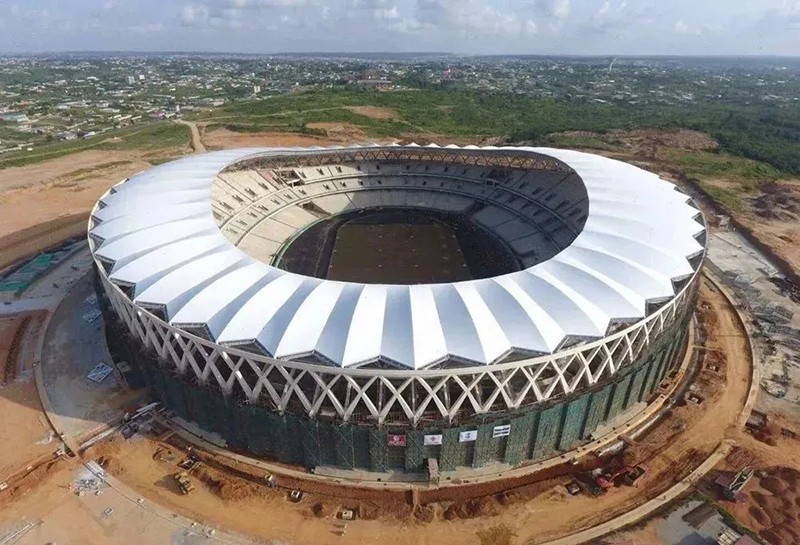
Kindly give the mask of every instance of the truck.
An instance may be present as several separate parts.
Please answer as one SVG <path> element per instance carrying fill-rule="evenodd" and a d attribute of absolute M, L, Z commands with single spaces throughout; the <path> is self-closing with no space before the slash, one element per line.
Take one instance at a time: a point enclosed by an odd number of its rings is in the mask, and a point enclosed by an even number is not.
<path fill-rule="evenodd" d="M 189 478 L 188 472 L 183 471 L 173 475 L 176 481 L 182 494 L 186 495 L 195 490 L 194 486 Z"/>

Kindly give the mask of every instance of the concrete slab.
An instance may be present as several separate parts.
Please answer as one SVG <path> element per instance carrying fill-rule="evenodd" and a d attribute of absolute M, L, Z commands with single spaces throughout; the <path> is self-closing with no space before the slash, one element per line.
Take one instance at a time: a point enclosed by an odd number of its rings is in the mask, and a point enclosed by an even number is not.
<path fill-rule="evenodd" d="M 759 397 L 757 406 L 760 410 L 788 412 L 800 416 L 800 351 L 793 343 L 796 339 L 796 331 L 800 329 L 800 305 L 770 279 L 778 273 L 778 268 L 763 254 L 751 245 L 735 230 L 720 230 L 710 236 L 708 249 L 709 267 L 726 283 L 748 313 L 754 316 L 754 326 L 763 330 L 763 334 L 753 336 L 752 341 L 759 365 L 761 378 L 785 388 L 785 399 L 778 399 L 762 393 Z M 772 323 L 776 317 L 786 321 L 782 324 Z"/>
<path fill-rule="evenodd" d="M 93 322 L 88 322 L 81 317 L 95 306 L 85 300 L 94 292 L 91 275 L 85 274 L 74 286 L 55 310 L 45 333 L 42 353 L 41 370 L 46 394 L 49 399 L 51 412 L 59 419 L 59 430 L 73 439 L 80 439 L 102 428 L 119 417 L 132 396 L 121 387 L 113 374 L 100 383 L 89 380 L 86 375 L 100 362 L 112 362 L 106 343 L 103 319 L 99 318 Z"/>

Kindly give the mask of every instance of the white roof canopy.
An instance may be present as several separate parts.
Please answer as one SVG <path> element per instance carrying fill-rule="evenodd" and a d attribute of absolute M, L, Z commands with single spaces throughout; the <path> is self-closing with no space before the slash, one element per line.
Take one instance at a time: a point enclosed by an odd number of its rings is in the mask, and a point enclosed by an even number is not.
<path fill-rule="evenodd" d="M 205 325 L 216 343 L 257 344 L 273 357 L 289 358 L 315 354 L 335 366 L 353 366 L 380 359 L 417 370 L 452 357 L 476 365 L 496 363 L 511 353 L 553 353 L 566 338 L 602 337 L 614 321 L 644 319 L 649 301 L 664 301 L 674 296 L 673 281 L 695 272 L 687 258 L 704 251 L 696 237 L 704 230 L 688 197 L 657 176 L 627 164 L 599 156 L 573 151 L 537 148 L 502 148 L 503 152 L 532 153 L 554 157 L 572 168 L 586 186 L 589 217 L 573 242 L 554 257 L 527 269 L 493 278 L 448 284 L 418 285 L 360 284 L 322 280 L 290 273 L 261 262 L 232 245 L 221 232 L 212 213 L 211 188 L 218 173 L 232 163 L 257 154 L 308 154 L 310 150 L 243 149 L 198 155 L 153 168 L 115 187 L 103 197 L 93 213 L 94 257 L 106 263 L 110 280 L 133 290 L 127 292 L 137 303 L 161 306 L 172 326 Z"/>

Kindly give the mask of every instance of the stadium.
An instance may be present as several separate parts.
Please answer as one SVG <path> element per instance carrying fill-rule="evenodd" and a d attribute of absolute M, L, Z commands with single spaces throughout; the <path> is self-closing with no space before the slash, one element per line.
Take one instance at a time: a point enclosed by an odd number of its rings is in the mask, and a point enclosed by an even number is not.
<path fill-rule="evenodd" d="M 372 145 L 341 148 L 245 149 L 215 152 L 165 163 L 123 181 L 102 196 L 90 215 L 89 236 L 110 351 L 132 382 L 140 382 L 177 417 L 215 434 L 233 451 L 320 471 L 420 474 L 434 461 L 442 471 L 476 471 L 489 467 L 512 467 L 557 456 L 596 438 L 595 434 L 650 404 L 683 356 L 706 244 L 703 218 L 689 197 L 658 176 L 619 161 L 576 151 L 539 148 Z"/>

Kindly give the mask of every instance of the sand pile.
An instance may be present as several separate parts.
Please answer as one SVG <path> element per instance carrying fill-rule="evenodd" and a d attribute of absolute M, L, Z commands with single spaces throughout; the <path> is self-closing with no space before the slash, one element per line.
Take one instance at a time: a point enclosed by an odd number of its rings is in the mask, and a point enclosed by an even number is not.
<path fill-rule="evenodd" d="M 777 467 L 763 471 L 757 481 L 757 488 L 749 493 L 751 501 L 747 511 L 754 522 L 754 529 L 758 530 L 758 534 L 773 545 L 795 545 L 800 543 L 800 471 L 791 468 Z"/>

